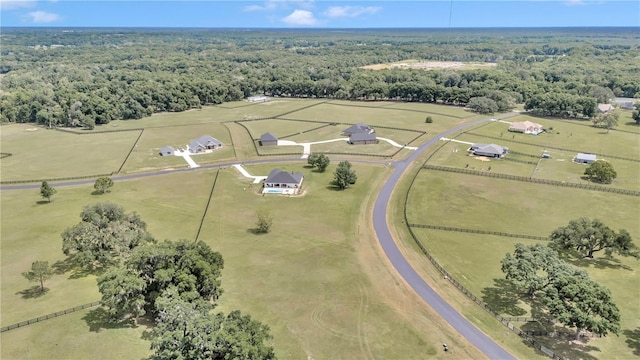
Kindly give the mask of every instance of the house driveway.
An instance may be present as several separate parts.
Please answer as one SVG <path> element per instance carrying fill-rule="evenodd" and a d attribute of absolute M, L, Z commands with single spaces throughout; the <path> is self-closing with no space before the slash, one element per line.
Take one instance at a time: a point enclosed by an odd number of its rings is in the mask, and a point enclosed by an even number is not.
<path fill-rule="evenodd" d="M 189 151 L 182 151 L 176 150 L 174 154 L 177 156 L 179 156 L 183 157 L 188 164 L 189 168 L 196 168 L 200 166 L 191 158 Z"/>
<path fill-rule="evenodd" d="M 233 167 L 237 169 L 242 175 L 248 178 L 252 178 L 253 179 L 253 183 L 259 183 L 263 180 L 267 178 L 267 176 L 254 176 L 250 174 L 246 171 L 241 164 L 234 164 Z"/>

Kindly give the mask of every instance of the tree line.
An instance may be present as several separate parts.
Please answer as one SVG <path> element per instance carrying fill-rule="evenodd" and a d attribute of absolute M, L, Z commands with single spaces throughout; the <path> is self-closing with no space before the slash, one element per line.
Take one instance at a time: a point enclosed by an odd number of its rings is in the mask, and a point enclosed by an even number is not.
<path fill-rule="evenodd" d="M 58 29 L 11 29 L 3 33 L 2 64 L 3 90 L 0 96 L 0 122 L 30 122 L 54 126 L 84 126 L 89 128 L 118 119 L 139 119 L 157 112 L 180 111 L 237 100 L 256 94 L 276 96 L 347 99 L 352 100 L 397 100 L 474 106 L 480 112 L 507 111 L 516 103 L 526 103 L 527 107 L 543 115 L 585 118 L 593 116 L 596 102 L 606 102 L 613 96 L 640 97 L 640 80 L 635 74 L 635 60 L 640 53 L 632 34 L 624 32 L 558 32 L 552 42 L 544 31 L 511 31 L 499 38 L 490 31 L 365 31 L 342 34 L 317 31 L 302 32 L 270 31 L 235 32 L 231 31 L 192 31 L 97 30 L 82 32 L 62 32 Z M 367 71 L 363 66 L 411 59 L 449 61 L 476 61 L 496 64 L 494 68 L 424 70 L 395 68 Z"/>

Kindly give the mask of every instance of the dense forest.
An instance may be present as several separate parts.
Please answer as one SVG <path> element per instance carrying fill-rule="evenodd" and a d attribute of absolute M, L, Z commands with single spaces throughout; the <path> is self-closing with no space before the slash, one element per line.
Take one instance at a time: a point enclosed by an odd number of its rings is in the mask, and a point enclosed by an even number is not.
<path fill-rule="evenodd" d="M 534 113 L 549 116 L 588 118 L 595 114 L 597 103 L 603 103 L 614 97 L 640 97 L 640 33 L 634 28 L 558 29 L 488 29 L 308 30 L 263 29 L 259 30 L 203 29 L 49 29 L 3 28 L 0 71 L 2 86 L 0 94 L 0 122 L 32 122 L 55 126 L 83 126 L 89 128 L 117 119 L 138 119 L 156 112 L 176 112 L 240 99 L 257 94 L 292 97 L 315 97 L 360 100 L 390 100 L 485 106 L 494 111 L 506 111 L 521 103 Z M 362 69 L 366 65 L 396 62 L 406 60 L 492 63 L 496 66 L 465 70 L 445 69 L 432 70 L 391 68 L 376 70 Z"/>

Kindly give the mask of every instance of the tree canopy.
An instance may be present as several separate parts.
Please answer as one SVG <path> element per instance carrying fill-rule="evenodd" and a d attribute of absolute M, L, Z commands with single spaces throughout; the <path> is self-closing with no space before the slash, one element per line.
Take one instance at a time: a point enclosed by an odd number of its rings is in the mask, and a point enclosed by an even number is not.
<path fill-rule="evenodd" d="M 40 195 L 44 198 L 46 198 L 50 203 L 51 201 L 51 197 L 57 193 L 57 190 L 49 185 L 47 181 L 43 181 L 41 185 L 40 191 Z"/>
<path fill-rule="evenodd" d="M 39 282 L 40 286 L 40 292 L 45 292 L 44 282 L 49 279 L 54 275 L 54 271 L 49 265 L 48 261 L 36 261 L 32 263 L 30 271 L 24 272 L 22 274 L 26 279 L 32 282 Z"/>
<path fill-rule="evenodd" d="M 622 229 L 617 233 L 613 230 L 597 219 L 583 218 L 571 220 L 567 226 L 557 228 L 551 233 L 550 237 L 553 247 L 561 251 L 565 251 L 582 257 L 593 258 L 595 253 L 604 250 L 607 255 L 615 253 L 620 255 L 638 257 L 639 255 L 639 249 L 633 242 L 630 235 L 626 230 Z"/>
<path fill-rule="evenodd" d="M 312 166 L 313 167 L 317 167 L 319 172 L 324 172 L 330 163 L 330 160 L 326 155 L 322 154 L 313 153 L 311 154 L 310 154 L 307 160 L 308 164 Z"/>
<path fill-rule="evenodd" d="M 597 182 L 604 183 L 610 183 L 617 177 L 617 173 L 610 162 L 603 160 L 596 160 L 588 166 L 585 170 L 584 174 L 590 179 Z"/>
<path fill-rule="evenodd" d="M 99 192 L 103 194 L 110 191 L 110 188 L 113 187 L 113 181 L 111 178 L 107 177 L 100 177 L 95 181 L 94 185 L 94 189 Z"/>
<path fill-rule="evenodd" d="M 146 229 L 146 225 L 136 213 L 127 214 L 121 206 L 108 202 L 87 205 L 80 214 L 81 222 L 65 230 L 62 234 L 62 249 L 65 255 L 71 256 L 83 266 L 94 267 L 103 267 L 112 265 L 118 261 L 122 262 L 133 248 L 153 240 L 151 236 Z"/>
<path fill-rule="evenodd" d="M 334 174 L 334 185 L 341 190 L 345 189 L 349 186 L 355 184 L 357 177 L 355 170 L 351 170 L 351 163 L 348 161 L 341 161 L 338 165 Z"/>
<path fill-rule="evenodd" d="M 221 255 L 204 243 L 182 240 L 177 242 L 165 241 L 157 244 L 151 243 L 135 248 L 122 266 L 111 269 L 98 279 L 98 286 L 102 296 L 102 302 L 114 317 L 141 316 L 148 312 L 156 314 L 155 301 L 166 289 L 173 287 L 179 291 L 179 296 L 187 301 L 202 299 L 215 302 L 222 292 L 220 278 L 223 262 Z"/>

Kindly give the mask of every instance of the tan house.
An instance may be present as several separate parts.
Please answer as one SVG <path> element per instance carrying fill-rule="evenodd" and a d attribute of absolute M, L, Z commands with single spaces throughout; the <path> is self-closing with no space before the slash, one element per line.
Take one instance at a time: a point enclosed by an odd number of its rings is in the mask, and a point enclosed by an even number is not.
<path fill-rule="evenodd" d="M 598 104 L 597 108 L 599 113 L 605 113 L 613 110 L 614 108 L 614 106 L 610 104 Z"/>
<path fill-rule="evenodd" d="M 526 134 L 531 134 L 536 135 L 542 132 L 543 128 L 541 124 L 535 123 L 528 121 L 522 122 L 514 122 L 509 126 L 508 131 L 514 132 L 518 132 Z"/>

